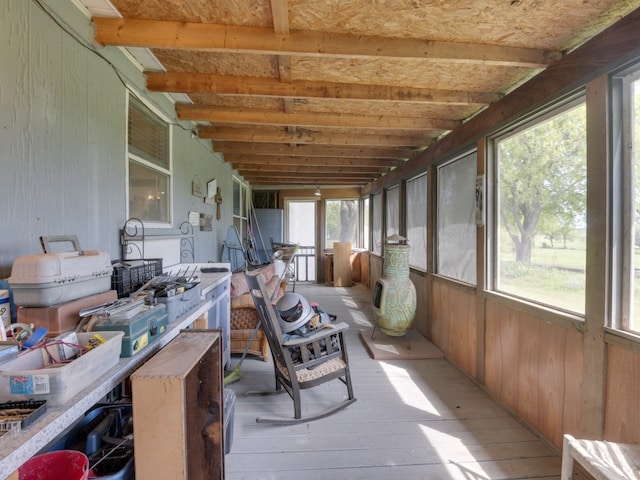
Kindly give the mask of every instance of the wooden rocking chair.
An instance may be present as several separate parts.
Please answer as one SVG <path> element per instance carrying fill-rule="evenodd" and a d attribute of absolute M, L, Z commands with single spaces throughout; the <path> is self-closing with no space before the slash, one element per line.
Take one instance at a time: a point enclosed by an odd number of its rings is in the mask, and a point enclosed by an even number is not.
<path fill-rule="evenodd" d="M 280 424 L 292 424 L 308 422 L 326 417 L 355 402 L 350 375 L 346 346 L 343 334 L 349 327 L 345 322 L 333 324 L 331 328 L 322 328 L 308 336 L 284 341 L 277 314 L 268 297 L 266 289 L 260 276 L 247 273 L 246 279 L 271 350 L 274 366 L 276 385 L 275 391 L 265 392 L 250 392 L 261 394 L 279 393 L 285 390 L 294 401 L 294 417 L 259 417 L 255 420 L 259 423 Z M 320 412 L 302 417 L 301 390 L 315 386 L 338 378 L 346 385 L 348 398 Z"/>

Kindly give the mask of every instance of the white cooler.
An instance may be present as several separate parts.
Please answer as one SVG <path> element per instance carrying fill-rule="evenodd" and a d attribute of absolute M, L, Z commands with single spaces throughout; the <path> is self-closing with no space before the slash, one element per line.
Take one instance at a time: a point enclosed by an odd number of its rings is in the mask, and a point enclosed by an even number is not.
<path fill-rule="evenodd" d="M 113 269 L 108 252 L 96 250 L 81 250 L 76 236 L 57 236 L 55 237 L 40 237 L 45 253 L 19 257 L 14 261 L 9 282 L 13 292 L 14 303 L 19 306 L 32 307 L 47 307 L 108 291 L 111 287 L 111 277 Z M 74 244 L 75 251 L 55 253 L 47 253 L 48 242 L 69 241 Z"/>

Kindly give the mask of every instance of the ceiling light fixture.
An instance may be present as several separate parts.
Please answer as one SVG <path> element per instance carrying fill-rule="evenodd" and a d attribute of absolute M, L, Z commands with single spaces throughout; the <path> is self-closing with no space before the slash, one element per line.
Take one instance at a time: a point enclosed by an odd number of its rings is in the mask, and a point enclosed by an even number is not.
<path fill-rule="evenodd" d="M 319 186 L 316 189 L 316 191 L 314 193 L 315 196 L 321 196 L 321 192 Z"/>

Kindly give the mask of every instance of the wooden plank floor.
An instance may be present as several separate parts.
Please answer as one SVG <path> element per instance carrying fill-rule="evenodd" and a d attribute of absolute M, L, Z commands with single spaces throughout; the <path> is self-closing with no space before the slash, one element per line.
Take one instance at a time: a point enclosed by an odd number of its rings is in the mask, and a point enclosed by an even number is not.
<path fill-rule="evenodd" d="M 293 404 L 288 395 L 246 396 L 248 390 L 268 390 L 273 388 L 272 363 L 248 358 L 241 365 L 242 379 L 230 385 L 237 395 L 234 420 L 235 425 L 231 452 L 226 457 L 226 480 L 319 480 L 456 479 L 473 480 L 496 479 L 560 479 L 560 456 L 497 404 L 446 359 L 377 361 L 370 358 L 358 335 L 360 331 L 372 332 L 373 322 L 370 293 L 365 287 L 340 288 L 298 284 L 295 289 L 310 301 L 315 301 L 351 325 L 347 341 L 355 393 L 357 402 L 334 415 L 314 422 L 291 426 L 269 426 L 255 423 L 256 416 L 268 414 L 293 416 Z M 304 392 L 303 409 L 321 409 L 329 401 L 344 398 L 347 392 L 341 382 L 335 381 Z M 240 358 L 233 357 L 232 367 Z"/>

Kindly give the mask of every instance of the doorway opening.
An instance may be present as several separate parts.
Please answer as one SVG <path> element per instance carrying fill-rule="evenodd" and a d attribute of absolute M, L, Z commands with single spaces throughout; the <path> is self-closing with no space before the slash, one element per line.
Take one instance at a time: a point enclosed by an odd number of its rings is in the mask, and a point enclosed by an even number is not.
<path fill-rule="evenodd" d="M 317 202 L 313 200 L 287 200 L 285 206 L 286 226 L 285 224 L 287 242 L 291 243 L 295 243 L 299 245 L 295 260 L 295 268 L 296 280 L 299 282 L 316 282 L 317 248 L 316 240 L 317 236 L 316 227 L 316 216 Z"/>

